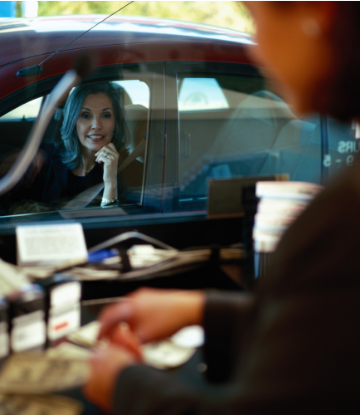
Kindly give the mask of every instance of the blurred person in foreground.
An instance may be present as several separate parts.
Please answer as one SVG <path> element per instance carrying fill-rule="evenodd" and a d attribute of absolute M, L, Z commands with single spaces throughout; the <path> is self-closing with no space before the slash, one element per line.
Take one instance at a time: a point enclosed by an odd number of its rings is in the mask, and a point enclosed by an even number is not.
<path fill-rule="evenodd" d="M 278 246 L 270 271 L 251 295 L 213 292 L 153 290 L 143 289 L 128 296 L 128 301 L 108 307 L 100 316 L 101 326 L 100 336 L 108 336 L 113 345 L 92 357 L 92 372 L 84 390 L 89 399 L 108 411 L 125 415 L 166 414 L 347 414 L 360 413 L 360 337 L 359 332 L 360 310 L 360 263 L 357 258 L 360 242 L 360 158 L 321 193 L 285 234 Z M 356 49 L 360 34 L 360 2 L 252 2 L 246 3 L 257 25 L 255 55 L 260 65 L 270 69 L 272 78 L 278 79 L 298 115 L 313 112 L 328 114 L 341 120 L 360 120 L 360 55 Z M 205 353 L 209 374 L 218 386 L 208 393 L 169 375 L 143 365 L 135 341 L 146 342 L 167 337 L 183 326 L 202 323 L 206 336 Z M 123 336 L 117 324 L 123 321 L 128 322 L 131 329 L 130 336 Z"/>

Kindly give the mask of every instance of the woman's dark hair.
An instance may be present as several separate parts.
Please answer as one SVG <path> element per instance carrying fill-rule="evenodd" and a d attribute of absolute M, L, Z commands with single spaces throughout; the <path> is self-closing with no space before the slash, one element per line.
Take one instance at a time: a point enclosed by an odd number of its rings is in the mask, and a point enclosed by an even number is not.
<path fill-rule="evenodd" d="M 76 168 L 79 164 L 81 160 L 81 148 L 77 133 L 76 124 L 78 118 L 86 95 L 103 93 L 107 95 L 112 102 L 115 119 L 115 127 L 112 142 L 119 153 L 124 143 L 124 111 L 121 102 L 121 88 L 110 82 L 103 82 L 101 83 L 93 84 L 76 87 L 71 93 L 65 105 L 64 112 L 64 120 L 60 131 L 64 146 L 61 156 L 63 163 L 67 165 L 70 170 Z"/>
<path fill-rule="evenodd" d="M 360 52 L 357 48 L 360 41 L 360 2 L 339 1 L 336 19 L 330 33 L 330 44 L 332 48 L 332 59 L 333 67 L 329 69 L 329 76 L 324 79 L 318 90 L 314 92 L 312 99 L 316 110 L 324 114 L 328 114 L 342 121 L 348 121 L 351 119 L 360 117 Z"/>

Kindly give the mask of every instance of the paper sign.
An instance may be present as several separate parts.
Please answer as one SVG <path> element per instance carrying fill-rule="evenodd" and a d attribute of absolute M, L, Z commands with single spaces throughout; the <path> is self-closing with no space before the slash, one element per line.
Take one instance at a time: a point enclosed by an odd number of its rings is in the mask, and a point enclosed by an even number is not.
<path fill-rule="evenodd" d="M 17 261 L 19 266 L 34 266 L 55 264 L 67 261 L 82 260 L 87 261 L 87 250 L 82 226 L 78 223 L 73 224 L 21 226 L 16 227 L 17 249 Z"/>

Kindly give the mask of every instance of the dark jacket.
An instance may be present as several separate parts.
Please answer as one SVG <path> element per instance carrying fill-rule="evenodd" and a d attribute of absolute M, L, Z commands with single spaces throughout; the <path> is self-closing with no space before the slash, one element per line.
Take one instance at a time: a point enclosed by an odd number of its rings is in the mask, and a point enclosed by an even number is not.
<path fill-rule="evenodd" d="M 127 367 L 118 378 L 113 399 L 116 414 L 139 415 L 211 414 L 238 415 L 291 414 L 360 414 L 360 263 L 359 259 L 360 241 L 360 157 L 353 166 L 341 174 L 309 207 L 287 231 L 278 246 L 269 273 L 259 282 L 252 301 L 244 303 L 242 295 L 208 293 L 204 321 L 206 338 L 205 353 L 210 371 L 219 382 L 215 388 L 203 391 L 171 375 L 142 365 Z"/>
<path fill-rule="evenodd" d="M 74 175 L 62 161 L 59 149 L 51 144 L 43 144 L 41 149 L 44 153 L 46 160 L 44 165 L 31 187 L 28 197 L 33 199 L 38 202 L 52 206 L 59 206 L 70 200 L 83 191 L 103 181 L 103 166 L 97 163 L 94 168 L 74 186 L 70 187 L 71 175 Z"/>
<path fill-rule="evenodd" d="M 103 182 L 103 164 L 97 164 L 85 177 L 81 178 L 76 177 L 61 160 L 61 148 L 51 143 L 43 143 L 39 150 L 44 161 L 39 172 L 34 175 L 34 167 L 30 166 L 21 182 L 4 198 L 8 206 L 7 214 L 13 214 L 27 212 L 31 211 L 36 212 L 47 210 L 52 210 L 60 208 L 70 201 L 85 190 L 93 186 Z M 118 194 L 121 195 L 125 188 L 123 180 L 123 175 L 118 175 Z M 101 201 L 101 197 L 103 190 L 101 190 L 96 198 L 90 201 L 88 205 L 100 206 Z M 127 154 L 122 156 L 126 158 Z"/>

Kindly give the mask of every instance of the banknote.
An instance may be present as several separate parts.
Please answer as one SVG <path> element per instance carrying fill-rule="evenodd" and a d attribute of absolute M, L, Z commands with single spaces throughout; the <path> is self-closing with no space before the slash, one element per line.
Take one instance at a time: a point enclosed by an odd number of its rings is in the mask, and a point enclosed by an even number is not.
<path fill-rule="evenodd" d="M 191 326 L 181 330 L 171 337 L 163 340 L 142 345 L 142 350 L 144 358 L 144 363 L 159 369 L 164 369 L 176 367 L 185 363 L 195 353 L 195 349 L 203 344 L 203 329 L 198 326 Z M 84 326 L 68 335 L 68 339 L 72 342 L 81 346 L 91 348 L 98 348 L 104 345 L 97 340 L 97 335 L 100 327 L 98 322 L 94 321 Z"/>
<path fill-rule="evenodd" d="M 86 347 L 92 348 L 96 346 L 98 342 L 97 337 L 99 330 L 100 326 L 98 321 L 94 321 L 83 326 L 77 330 L 71 333 L 67 336 L 68 340 L 76 344 Z"/>
<path fill-rule="evenodd" d="M 46 355 L 51 358 L 66 359 L 82 359 L 86 360 L 90 357 L 91 351 L 87 348 L 82 347 L 68 342 L 64 342 L 56 347 L 47 349 L 46 351 Z"/>
<path fill-rule="evenodd" d="M 89 374 L 89 366 L 87 360 L 83 359 L 65 358 L 58 358 L 49 356 L 44 353 L 21 353 L 11 355 L 6 361 L 3 366 L 0 373 L 0 393 L 31 394 L 44 394 L 71 389 L 82 386 L 85 382 Z"/>
<path fill-rule="evenodd" d="M 80 415 L 84 409 L 80 402 L 70 398 L 56 395 L 36 396 L 31 396 L 9 395 L 0 394 L 0 411 L 1 415 Z"/>
<path fill-rule="evenodd" d="M 190 359 L 195 352 L 195 348 L 186 347 L 180 346 L 174 343 L 171 339 L 169 339 L 156 342 L 146 344 L 143 348 L 143 354 L 145 363 L 156 368 L 161 369 L 167 369 L 177 367 L 183 364 Z"/>

